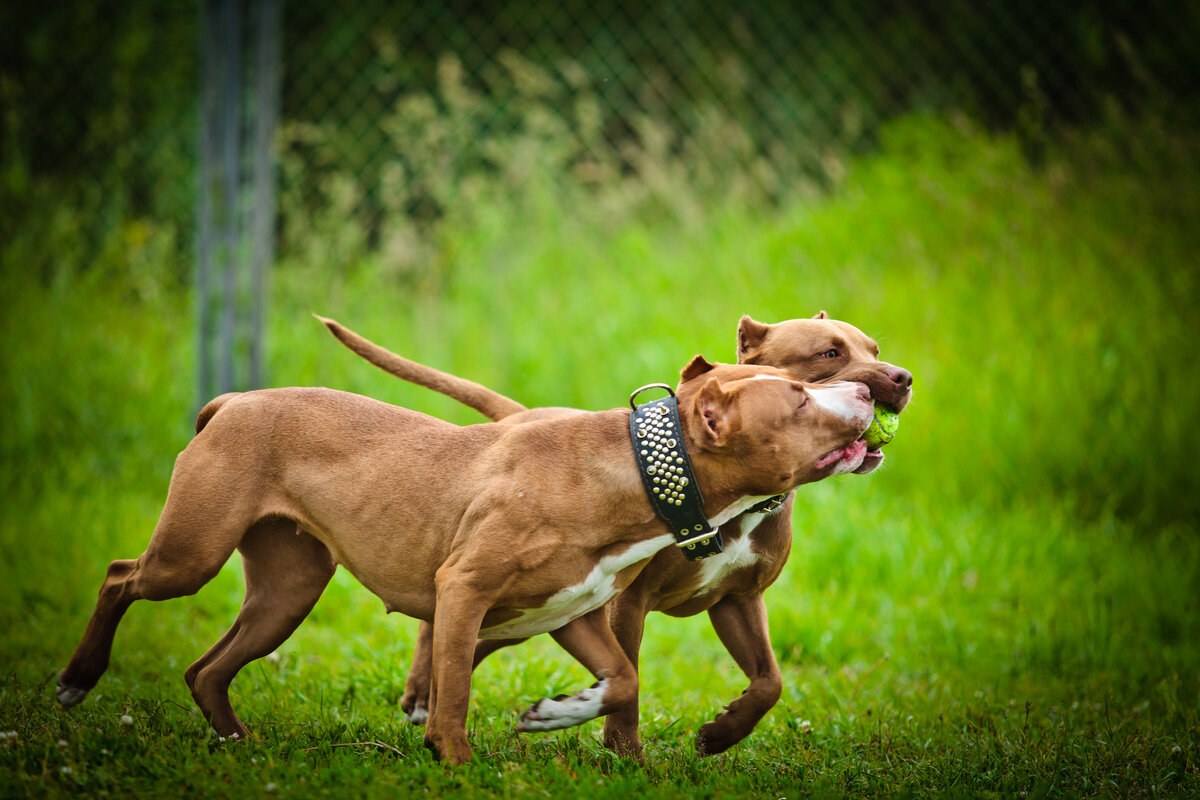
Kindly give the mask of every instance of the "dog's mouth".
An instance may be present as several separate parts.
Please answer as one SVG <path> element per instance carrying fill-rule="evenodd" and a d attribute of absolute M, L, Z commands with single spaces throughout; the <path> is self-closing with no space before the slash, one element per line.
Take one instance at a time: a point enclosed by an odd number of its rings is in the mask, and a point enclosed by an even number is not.
<path fill-rule="evenodd" d="M 828 475 L 848 473 L 859 474 L 867 474 L 877 469 L 884 461 L 883 445 L 869 448 L 864 438 L 860 438 L 850 444 L 832 451 L 817 461 L 813 471 L 820 472 L 829 469 Z M 872 396 L 872 400 L 876 406 L 899 414 L 907 402 L 889 403 Z M 903 401 L 909 399 L 906 394 Z"/>
<path fill-rule="evenodd" d="M 843 447 L 836 449 L 820 458 L 814 466 L 814 470 L 820 472 L 831 468 L 830 475 L 858 471 L 864 463 L 868 452 L 865 440 L 861 438 Z M 881 452 L 878 457 L 882 458 Z"/>
<path fill-rule="evenodd" d="M 884 460 L 884 454 L 880 447 L 868 448 L 865 439 L 861 438 L 848 445 L 830 452 L 817 461 L 814 470 L 818 472 L 831 468 L 829 475 L 848 473 L 859 474 L 867 474 L 878 468 Z"/>
<path fill-rule="evenodd" d="M 883 462 L 885 457 L 881 446 L 873 448 L 867 448 L 864 454 L 864 458 L 859 466 L 851 471 L 855 474 L 867 474 L 878 468 Z M 876 406 L 885 408 L 895 413 L 900 413 L 903 403 L 900 408 L 895 405 L 876 400 Z M 859 439 L 865 446 L 865 440 Z M 907 394 L 904 399 L 907 400 Z"/>
<path fill-rule="evenodd" d="M 867 448 L 864 453 L 863 459 L 860 465 L 852 471 L 855 474 L 866 474 L 872 472 L 881 465 L 884 459 L 884 454 L 880 448 L 871 449 Z M 859 440 L 865 447 L 865 440 Z"/>

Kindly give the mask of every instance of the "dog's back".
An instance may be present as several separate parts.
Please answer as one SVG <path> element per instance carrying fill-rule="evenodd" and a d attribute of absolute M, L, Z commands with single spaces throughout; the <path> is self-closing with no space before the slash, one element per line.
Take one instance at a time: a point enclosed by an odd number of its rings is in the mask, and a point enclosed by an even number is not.
<path fill-rule="evenodd" d="M 239 394 L 239 392 L 230 392 L 218 396 L 209 401 L 198 413 L 195 425 L 195 431 L 198 435 L 222 407 L 231 399 Z"/>

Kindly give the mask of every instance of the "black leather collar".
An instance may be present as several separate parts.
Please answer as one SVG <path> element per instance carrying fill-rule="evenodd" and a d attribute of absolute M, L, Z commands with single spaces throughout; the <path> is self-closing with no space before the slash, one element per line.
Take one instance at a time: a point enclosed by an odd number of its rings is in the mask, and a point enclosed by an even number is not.
<path fill-rule="evenodd" d="M 745 513 L 770 513 L 781 507 L 791 493 L 777 495 L 770 497 L 747 509 Z"/>
<path fill-rule="evenodd" d="M 651 384 L 635 390 L 629 398 L 633 412 L 630 417 L 630 431 L 639 470 L 646 493 L 658 516 L 666 522 L 687 559 L 695 561 L 724 551 L 721 532 L 710 524 L 703 510 L 703 499 L 684 445 L 674 390 L 665 384 Z M 668 397 L 636 406 L 634 400 L 639 394 L 653 388 L 663 388 L 669 393 Z"/>

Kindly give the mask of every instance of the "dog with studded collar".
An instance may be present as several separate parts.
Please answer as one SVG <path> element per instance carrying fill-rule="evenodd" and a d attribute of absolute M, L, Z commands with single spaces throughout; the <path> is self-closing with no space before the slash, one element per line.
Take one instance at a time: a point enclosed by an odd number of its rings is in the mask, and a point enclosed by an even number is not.
<path fill-rule="evenodd" d="M 665 548 L 608 607 L 611 626 L 626 653 L 636 667 L 647 614 L 655 610 L 677 618 L 707 612 L 717 635 L 751 682 L 745 691 L 699 731 L 695 747 L 702 755 L 722 752 L 745 738 L 778 700 L 782 691 L 782 676 L 770 644 L 763 592 L 778 578 L 791 551 L 793 495 L 761 502 L 719 526 L 726 551 L 719 556 L 691 562 L 676 548 Z M 901 412 L 912 395 L 912 376 L 907 370 L 879 360 L 879 345 L 852 324 L 830 319 L 823 310 L 814 317 L 767 325 L 744 315 L 737 330 L 738 362 L 783 368 L 799 381 L 857 381 L 867 385 L 875 402 Z M 329 319 L 319 318 L 340 342 L 372 364 L 400 378 L 448 395 L 495 421 L 516 424 L 581 413 L 575 409 L 556 407 L 531 409 L 484 386 L 401 357 Z M 423 723 L 428 715 L 431 668 L 432 628 L 422 623 L 401 706 L 413 723 Z M 604 742 L 620 752 L 640 750 L 636 701 L 605 717 Z M 524 640 L 479 640 L 473 663 L 477 664 L 495 650 Z M 884 460 L 882 451 L 868 450 L 855 473 L 871 472 Z M 703 362 L 685 367 L 680 378 L 685 383 L 703 371 Z"/>
<path fill-rule="evenodd" d="M 215 575 L 236 548 L 243 559 L 247 595 L 233 628 L 184 673 L 193 697 L 219 736 L 243 738 L 249 733 L 232 709 L 227 689 L 244 665 L 275 650 L 308 614 L 340 563 L 383 601 L 386 608 L 432 623 L 432 669 L 425 743 L 441 758 L 459 764 L 472 758 L 465 727 L 476 638 L 513 638 L 548 632 L 598 678 L 588 690 L 536 704 L 522 720 L 526 730 L 560 729 L 637 703 L 637 673 L 610 629 L 603 605 L 632 582 L 652 557 L 675 541 L 654 514 L 633 457 L 628 410 L 580 413 L 519 425 L 482 424 L 462 427 L 360 396 L 324 389 L 291 388 L 225 394 L 209 402 L 197 416 L 197 434 L 177 459 L 163 511 L 146 550 L 138 559 L 112 561 L 82 640 L 57 682 L 57 698 L 65 709 L 81 701 L 107 668 L 117 625 L 137 599 L 162 600 L 193 594 Z M 679 389 L 681 447 L 685 448 L 715 526 L 743 510 L 747 498 L 775 495 L 861 464 L 865 448 L 860 438 L 873 417 L 868 389 L 858 382 L 812 387 L 775 368 L 709 364 L 698 358 L 689 367 L 696 374 Z"/>

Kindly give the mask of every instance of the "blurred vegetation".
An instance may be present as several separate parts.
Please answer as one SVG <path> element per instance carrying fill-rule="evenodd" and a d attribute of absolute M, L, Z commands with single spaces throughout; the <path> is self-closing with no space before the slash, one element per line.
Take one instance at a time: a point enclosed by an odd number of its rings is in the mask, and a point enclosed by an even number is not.
<path fill-rule="evenodd" d="M 234 702 L 260 739 L 235 749 L 209 743 L 180 676 L 236 615 L 241 581 L 234 563 L 195 598 L 133 607 L 118 637 L 113 666 L 89 701 L 67 716 L 54 707 L 49 680 L 77 643 L 107 561 L 142 551 L 163 499 L 174 456 L 190 440 L 195 329 L 189 287 L 194 10 L 162 12 L 156 37 L 140 34 L 135 1 L 126 13 L 82 15 L 118 46 L 89 73 L 89 105 L 62 103 L 64 139 L 36 139 L 32 95 L 70 92 L 50 67 L 55 54 L 88 51 L 89 35 L 11 6 L 0 10 L 0 37 L 25 23 L 21 48 L 0 47 L 4 153 L 0 223 L 0 409 L 0 655 L 0 729 L 0 796 L 223 794 L 378 795 L 423 791 L 473 797 L 544 793 L 877 796 L 904 794 L 1189 796 L 1199 792 L 1200 493 L 1192 463 L 1200 441 L 1193 419 L 1200 378 L 1187 359 L 1198 325 L 1190 308 L 1200 289 L 1200 138 L 1194 125 L 1194 52 L 1164 46 L 1163 18 L 1187 31 L 1196 9 L 1151 14 L 1114 35 L 1117 6 L 1080 5 L 1064 35 L 1072 47 L 1044 53 L 1105 90 L 1074 92 L 1024 55 L 1009 65 L 958 5 L 940 23 L 968 33 L 926 38 L 924 6 L 862 7 L 865 23 L 847 40 L 819 28 L 810 49 L 786 56 L 821 64 L 871 58 L 860 37 L 909 30 L 938 83 L 884 92 L 907 100 L 861 118 L 818 149 L 765 147 L 759 116 L 705 103 L 727 91 L 685 63 L 664 70 L 696 104 L 653 102 L 603 80 L 598 34 L 559 44 L 514 41 L 517 16 L 479 46 L 512 49 L 494 72 L 453 46 L 424 52 L 413 43 L 442 17 L 409 19 L 413 32 L 377 7 L 380 33 L 364 45 L 334 10 L 303 6 L 288 21 L 379 80 L 342 103 L 379 109 L 366 129 L 304 118 L 295 95 L 280 134 L 282 256 L 272 278 L 268 349 L 272 384 L 320 384 L 356 391 L 468 424 L 477 414 L 376 371 L 342 349 L 309 314 L 325 314 L 406 355 L 490 385 L 529 405 L 622 406 L 630 387 L 672 378 L 695 352 L 730 361 L 740 314 L 771 322 L 827 310 L 879 339 L 885 358 L 914 372 L 916 395 L 877 475 L 829 480 L 800 492 L 792 563 L 766 597 L 786 685 L 782 704 L 729 756 L 699 761 L 690 750 L 695 730 L 745 685 L 704 619 L 650 618 L 643 660 L 643 721 L 649 767 L 616 763 L 595 743 L 599 725 L 536 739 L 512 734 L 512 710 L 589 680 L 549 643 L 534 642 L 487 661 L 477 677 L 470 728 L 482 756 L 459 773 L 433 765 L 395 709 L 416 625 L 380 616 L 380 603 L 342 572 L 277 661 L 252 664 L 234 684 Z M 1009 77 L 1016 62 L 1034 64 L 1017 93 L 965 102 L 951 48 L 967 49 Z M 1043 25 L 1032 5 L 1011 4 L 1012 26 Z M 486 36 L 471 12 L 461 16 L 456 41 Z M 779 95 L 779 112 L 804 119 L 805 102 Z M 148 183 L 125 180 L 146 151 Z M 300 47 L 292 64 L 330 64 Z M 750 17 L 755 36 L 784 35 Z M 57 154 L 75 141 L 77 163 Z M 734 69 L 716 57 L 711 76 Z"/>
<path fill-rule="evenodd" d="M 989 130 L 1014 132 L 1032 158 L 1062 130 L 1092 126 L 1118 114 L 1195 123 L 1200 56 L 1191 44 L 1200 33 L 1200 9 L 1193 3 L 1161 2 L 1142 7 L 1102 0 L 1051 8 L 1031 0 L 1001 3 L 849 2 L 830 7 L 724 0 L 636 8 L 619 0 L 505 3 L 501 12 L 464 0 L 436 4 L 363 0 L 346 7 L 297 0 L 287 4 L 280 151 L 284 159 L 283 253 L 303 252 L 310 217 L 355 215 L 357 230 L 332 240 L 349 248 L 330 263 L 352 262 L 363 248 L 419 265 L 443 220 L 476 181 L 502 177 L 517 187 L 530 178 L 531 160 L 606 193 L 617 178 L 633 177 L 664 192 L 663 172 L 683 171 L 693 188 L 777 205 L 841 181 L 845 156 L 875 151 L 885 121 L 910 112 L 963 113 Z M 136 271 L 169 262 L 175 281 L 187 282 L 193 257 L 200 11 L 193 5 L 153 0 L 66 0 L 50 9 L 27 2 L 0 6 L 0 235 L 8 242 L 6 267 L 49 276 L 64 268 Z"/>
<path fill-rule="evenodd" d="M 1158 122 L 1116 117 L 1049 150 L 1040 166 L 1030 166 L 1015 135 L 993 135 L 966 119 L 913 116 L 884 128 L 880 154 L 850 161 L 836 191 L 774 208 L 698 192 L 679 177 L 660 196 L 634 182 L 594 204 L 595 188 L 547 174 L 516 191 L 499 180 L 460 196 L 421 269 L 401 268 L 385 252 L 367 252 L 331 272 L 323 237 L 338 234 L 332 218 L 314 219 L 307 248 L 289 254 L 275 274 L 269 348 L 274 384 L 330 384 L 468 423 L 476 414 L 372 369 L 337 345 L 308 313 L 329 314 L 407 355 L 492 385 L 529 405 L 621 406 L 630 386 L 671 378 L 695 351 L 730 360 L 738 315 L 779 320 L 825 309 L 878 337 L 885 357 L 914 371 L 917 391 L 881 473 L 806 486 L 799 498 L 792 563 L 767 598 L 787 686 L 782 704 L 730 757 L 701 763 L 690 753 L 693 732 L 744 684 L 703 619 L 651 618 L 642 668 L 649 769 L 612 764 L 594 740 L 598 727 L 536 739 L 511 734 L 512 710 L 589 680 L 548 642 L 519 647 L 480 670 L 471 719 L 482 760 L 461 774 L 434 766 L 395 711 L 415 626 L 381 618 L 378 602 L 343 572 L 276 663 L 249 668 L 235 686 L 235 701 L 262 739 L 250 749 L 210 749 L 179 676 L 235 616 L 241 582 L 233 565 L 195 598 L 133 608 L 119 635 L 114 666 L 88 703 L 66 716 L 56 711 L 46 682 L 75 645 L 108 559 L 140 553 L 161 505 L 174 454 L 190 439 L 190 298 L 165 269 L 141 274 L 87 270 L 48 281 L 6 270 L 3 295 L 18 299 L 0 321 L 0 371 L 1 547 L 10 579 L 0 585 L 1 648 L 11 659 L 0 702 L 20 741 L 0 750 L 8 793 L 57 795 L 89 787 L 118 793 L 174 791 L 180 779 L 201 792 L 224 787 L 378 794 L 422 789 L 500 797 L 540 781 L 586 782 L 595 796 L 692 792 L 857 795 L 942 792 L 1166 795 L 1196 792 L 1200 557 L 1192 418 L 1198 378 L 1179 356 L 1195 335 L 1199 142 Z"/>

